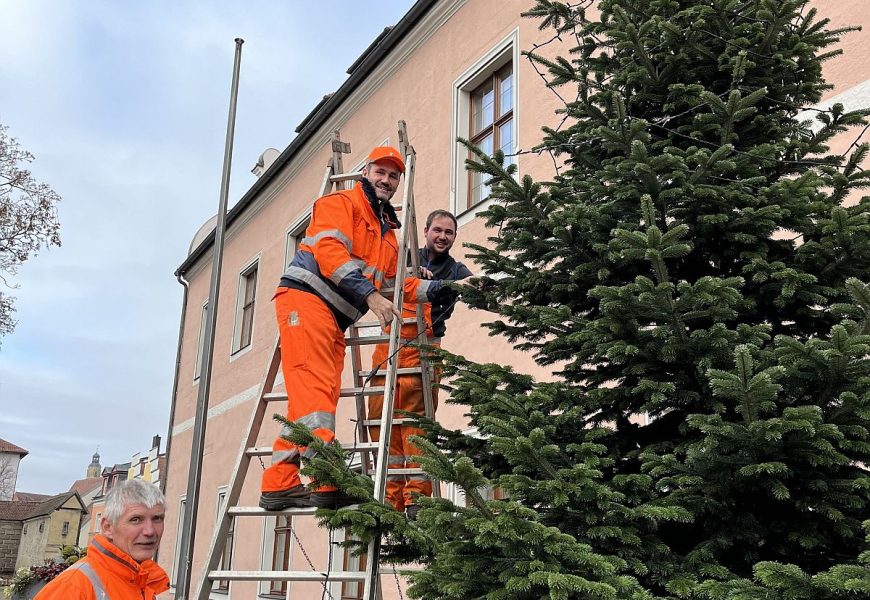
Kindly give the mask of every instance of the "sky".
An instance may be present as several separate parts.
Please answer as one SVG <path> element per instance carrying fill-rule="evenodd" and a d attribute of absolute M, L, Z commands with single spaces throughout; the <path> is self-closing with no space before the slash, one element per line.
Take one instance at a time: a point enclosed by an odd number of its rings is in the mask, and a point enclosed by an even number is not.
<path fill-rule="evenodd" d="M 166 438 L 183 289 L 172 274 L 184 259 L 194 233 L 217 210 L 236 36 L 244 38 L 229 201 L 232 206 L 256 180 L 250 171 L 264 148 L 285 149 L 298 125 L 324 95 L 337 89 L 348 75 L 344 72 L 386 26 L 394 25 L 413 4 L 413 0 L 231 1 L 227 0 L 120 2 L 116 1 L 0 0 L 0 122 L 37 159 L 29 166 L 37 180 L 47 183 L 63 197 L 58 210 L 63 244 L 29 259 L 14 278 L 18 328 L 0 341 L 0 437 L 30 451 L 20 465 L 17 491 L 57 495 L 82 477 L 97 447 L 104 467 L 129 461 L 135 452 L 148 452 L 154 434 Z"/>

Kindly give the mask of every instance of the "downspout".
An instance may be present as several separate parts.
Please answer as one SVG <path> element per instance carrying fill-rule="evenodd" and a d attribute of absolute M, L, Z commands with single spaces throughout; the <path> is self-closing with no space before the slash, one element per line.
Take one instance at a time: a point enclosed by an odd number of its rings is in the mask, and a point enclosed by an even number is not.
<path fill-rule="evenodd" d="M 169 471 L 170 452 L 172 443 L 172 432 L 174 425 L 175 410 L 179 378 L 182 344 L 189 290 L 189 283 L 180 272 L 176 272 L 176 276 L 178 283 L 182 285 L 184 289 L 182 308 L 179 328 L 173 384 L 168 429 L 166 439 L 166 448 L 163 469 L 161 473 L 160 489 L 165 495 L 166 484 Z M 159 557 L 159 547 L 157 552 L 155 552 L 154 560 L 157 561 Z"/>
<path fill-rule="evenodd" d="M 184 289 L 183 301 L 179 328 L 174 376 L 168 430 L 166 438 L 166 446 L 163 470 L 161 474 L 161 480 L 160 485 L 161 491 L 165 493 L 167 476 L 169 471 L 170 454 L 172 442 L 172 432 L 174 425 L 175 410 L 179 379 L 183 335 L 189 291 L 189 283 L 180 272 L 176 272 L 176 276 L 178 283 L 182 285 Z"/>

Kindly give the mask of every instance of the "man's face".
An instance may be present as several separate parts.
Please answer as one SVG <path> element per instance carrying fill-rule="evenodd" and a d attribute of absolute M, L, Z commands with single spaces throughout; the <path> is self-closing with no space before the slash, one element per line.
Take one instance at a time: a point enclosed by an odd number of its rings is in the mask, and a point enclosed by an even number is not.
<path fill-rule="evenodd" d="M 396 190 L 400 181 L 401 171 L 390 161 L 383 160 L 368 164 L 362 171 L 363 176 L 370 181 L 374 188 L 378 199 L 382 202 L 389 202 Z"/>
<path fill-rule="evenodd" d="M 126 506 L 124 512 L 113 526 L 105 516 L 101 521 L 102 534 L 120 549 L 128 554 L 138 562 L 153 558 L 158 548 L 164 527 L 165 506 L 159 504 L 147 509 L 143 504 L 132 504 Z"/>
<path fill-rule="evenodd" d="M 456 233 L 453 221 L 451 218 L 444 216 L 434 218 L 429 226 L 424 230 L 424 234 L 429 252 L 436 254 L 443 254 L 449 251 L 454 244 Z"/>

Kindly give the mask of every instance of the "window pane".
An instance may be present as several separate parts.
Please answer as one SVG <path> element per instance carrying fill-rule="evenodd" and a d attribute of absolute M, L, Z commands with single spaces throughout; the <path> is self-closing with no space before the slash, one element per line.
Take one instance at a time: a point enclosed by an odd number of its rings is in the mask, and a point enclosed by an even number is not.
<path fill-rule="evenodd" d="M 487 198 L 489 195 L 489 186 L 486 186 L 484 183 L 490 176 L 472 171 L 471 176 L 471 187 L 470 202 L 469 206 L 473 206 Z M 492 155 L 493 151 L 493 136 L 489 135 L 478 142 L 479 148 L 488 155 Z M 475 158 L 471 154 L 469 158 Z"/>
<path fill-rule="evenodd" d="M 199 378 L 202 370 L 202 362 L 204 359 L 202 352 L 204 348 L 206 330 L 207 320 L 207 302 L 202 308 L 201 316 L 200 331 L 198 342 L 197 353 L 195 368 L 194 379 Z"/>
<path fill-rule="evenodd" d="M 257 269 L 255 269 L 246 276 L 245 304 L 253 303 L 255 297 L 257 280 Z"/>
<path fill-rule="evenodd" d="M 499 126 L 499 148 L 506 156 L 506 164 L 511 164 L 515 161 L 513 156 L 507 156 L 513 153 L 512 124 L 512 119 Z"/>
<path fill-rule="evenodd" d="M 499 107 L 500 105 L 499 118 L 513 109 L 513 84 L 512 67 L 510 66 L 499 74 L 499 81 L 500 99 Z"/>
<path fill-rule="evenodd" d="M 484 129 L 491 126 L 494 121 L 494 104 L 495 98 L 493 86 L 493 82 L 490 80 L 472 93 L 472 135 L 479 133 Z"/>

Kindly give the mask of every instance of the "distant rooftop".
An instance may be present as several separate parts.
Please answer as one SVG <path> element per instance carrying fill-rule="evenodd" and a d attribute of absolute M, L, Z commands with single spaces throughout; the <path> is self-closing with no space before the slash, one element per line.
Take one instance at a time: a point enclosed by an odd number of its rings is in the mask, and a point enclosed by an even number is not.
<path fill-rule="evenodd" d="M 27 450 L 20 447 L 5 440 L 0 439 L 0 452 L 13 453 L 17 453 L 22 456 L 26 456 L 29 452 Z"/>

